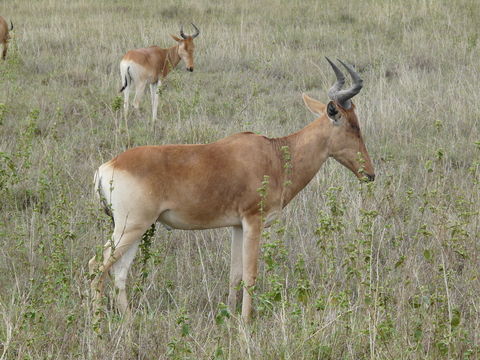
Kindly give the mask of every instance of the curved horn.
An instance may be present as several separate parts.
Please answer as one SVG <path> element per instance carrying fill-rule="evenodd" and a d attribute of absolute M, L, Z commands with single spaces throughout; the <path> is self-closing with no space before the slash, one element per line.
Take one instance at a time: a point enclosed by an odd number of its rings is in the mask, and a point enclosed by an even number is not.
<path fill-rule="evenodd" d="M 183 39 L 187 39 L 187 36 L 184 34 L 183 29 L 183 25 L 181 25 L 180 34 Z"/>
<path fill-rule="evenodd" d="M 191 23 L 191 24 L 195 29 L 196 30 L 195 34 L 192 35 L 192 38 L 196 38 L 200 33 L 199 29 L 194 25 L 196 24 Z"/>
<path fill-rule="evenodd" d="M 350 99 L 359 93 L 363 86 L 363 81 L 360 77 L 358 73 L 353 69 L 353 67 L 337 59 L 348 71 L 352 79 L 353 83 L 351 87 L 345 90 L 341 90 L 341 85 L 338 89 L 336 86 L 340 81 L 339 79 L 336 84 L 329 90 L 328 94 L 331 99 L 336 101 L 343 107 L 347 109 L 351 107 L 351 103 Z M 339 78 L 337 71 L 341 74 L 340 70 L 329 60 L 327 59 L 331 65 L 337 76 L 338 80 Z M 343 86 L 344 82 L 344 78 L 342 73 L 343 81 L 341 84 Z"/>
<path fill-rule="evenodd" d="M 345 82 L 345 78 L 342 72 L 338 68 L 329 58 L 325 57 L 327 61 L 328 61 L 335 73 L 337 80 L 333 86 L 329 89 L 328 94 L 329 98 L 332 100 L 337 100 L 337 94 L 341 89 L 343 86 Z"/>
<path fill-rule="evenodd" d="M 347 70 L 349 73 L 352 79 L 353 83 L 351 87 L 350 88 L 340 92 L 346 99 L 349 99 L 353 97 L 359 93 L 363 86 L 363 81 L 360 77 L 358 73 L 354 70 L 352 66 L 342 62 L 342 61 L 337 59 Z"/>

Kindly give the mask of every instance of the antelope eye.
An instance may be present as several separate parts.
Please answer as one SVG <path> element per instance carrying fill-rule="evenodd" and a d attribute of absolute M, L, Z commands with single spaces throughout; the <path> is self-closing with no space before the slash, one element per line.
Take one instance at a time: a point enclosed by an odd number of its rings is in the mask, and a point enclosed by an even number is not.
<path fill-rule="evenodd" d="M 329 116 L 329 117 L 334 118 L 338 111 L 335 106 L 332 102 L 330 102 L 327 107 L 327 112 Z"/>

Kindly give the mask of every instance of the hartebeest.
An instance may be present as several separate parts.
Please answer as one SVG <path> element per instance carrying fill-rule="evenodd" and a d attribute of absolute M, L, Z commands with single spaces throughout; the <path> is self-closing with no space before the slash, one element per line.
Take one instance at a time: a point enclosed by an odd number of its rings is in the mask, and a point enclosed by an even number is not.
<path fill-rule="evenodd" d="M 231 264 L 228 303 L 231 310 L 236 308 L 238 287 L 243 279 L 242 318 L 249 319 L 252 307 L 252 288 L 256 280 L 259 243 L 263 227 L 269 225 L 300 190 L 306 186 L 328 158 L 332 157 L 353 172 L 357 177 L 373 180 L 375 176 L 373 167 L 361 135 L 354 104 L 350 100 L 362 89 L 362 80 L 352 67 L 341 62 L 353 78 L 353 84 L 348 90 L 340 90 L 346 81 L 341 71 L 328 59 L 338 79 L 328 93 L 331 101 L 326 105 L 303 94 L 304 103 L 318 118 L 298 132 L 279 138 L 269 138 L 249 132 L 235 134 L 210 144 L 146 146 L 139 147 L 128 150 L 100 166 L 95 175 L 95 188 L 107 211 L 114 219 L 114 231 L 111 240 L 105 245 L 102 262 L 91 259 L 89 266 L 93 275 L 92 288 L 97 298 L 102 297 L 104 279 L 108 271 L 112 273 L 118 292 L 117 303 L 122 312 L 129 310 L 125 288 L 127 273 L 139 246 L 142 235 L 152 224 L 159 222 L 176 229 L 205 229 L 231 226 L 233 230 L 231 249 Z M 264 186 L 263 198 L 258 190 Z"/>
<path fill-rule="evenodd" d="M 11 36 L 10 36 L 9 32 L 13 30 L 13 22 L 11 21 L 10 20 L 11 26 L 9 30 L 8 25 L 5 19 L 1 16 L 0 17 L 0 42 L 3 46 L 2 59 L 5 60 L 8 48 L 8 43 L 10 39 Z"/>
<path fill-rule="evenodd" d="M 134 108 L 138 109 L 142 97 L 148 84 L 150 87 L 152 110 L 152 121 L 156 120 L 158 104 L 158 90 L 162 83 L 162 79 L 182 60 L 185 62 L 187 71 L 193 72 L 194 68 L 194 46 L 193 39 L 197 37 L 201 31 L 192 23 L 195 30 L 194 35 L 186 35 L 183 31 L 183 25 L 180 30 L 181 39 L 174 35 L 170 35 L 178 44 L 172 47 L 164 49 L 157 46 L 153 46 L 146 48 L 142 48 L 129 51 L 124 55 L 120 63 L 120 69 L 123 86 L 120 90 L 120 92 L 124 91 L 124 106 L 125 116 L 127 115 L 129 106 L 129 94 L 132 83 L 135 88 L 135 97 L 133 103 Z"/>

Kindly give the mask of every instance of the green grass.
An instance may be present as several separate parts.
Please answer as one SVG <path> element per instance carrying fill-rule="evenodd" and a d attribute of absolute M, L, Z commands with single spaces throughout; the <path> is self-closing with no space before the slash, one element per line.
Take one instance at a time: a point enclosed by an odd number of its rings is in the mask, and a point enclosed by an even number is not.
<path fill-rule="evenodd" d="M 447 1 L 426 0 L 341 2 L 299 1 L 142 1 L 45 0 L 1 2 L 0 14 L 15 23 L 15 33 L 6 62 L 0 64 L 0 359 L 480 359 L 480 188 L 480 84 L 478 80 L 480 64 L 479 30 L 480 4 L 475 0 Z M 130 322 L 120 318 L 108 299 L 105 319 L 94 322 L 86 263 L 107 240 L 112 229 L 93 195 L 93 173 L 98 166 L 127 148 L 147 144 L 209 142 L 239 131 L 252 131 L 271 136 L 283 136 L 299 129 L 314 119 L 300 100 L 302 91 L 325 102 L 335 76 L 323 57 L 339 58 L 354 64 L 364 80 L 362 92 L 354 99 L 365 140 L 378 177 L 374 184 L 360 184 L 349 171 L 331 159 L 312 182 L 285 210 L 281 220 L 262 238 L 262 257 L 255 302 L 257 310 L 253 323 L 247 327 L 224 309 L 228 291 L 230 233 L 228 229 L 190 232 L 158 229 L 151 246 L 138 253 L 127 287 L 134 315 Z M 182 64 L 168 76 L 160 101 L 158 121 L 152 128 L 149 95 L 145 95 L 139 114 L 132 113 L 125 128 L 117 97 L 120 86 L 119 59 L 129 49 L 151 45 L 172 46 L 168 33 L 178 33 L 180 24 L 195 23 L 202 31 L 196 41 L 195 72 L 187 74 Z"/>

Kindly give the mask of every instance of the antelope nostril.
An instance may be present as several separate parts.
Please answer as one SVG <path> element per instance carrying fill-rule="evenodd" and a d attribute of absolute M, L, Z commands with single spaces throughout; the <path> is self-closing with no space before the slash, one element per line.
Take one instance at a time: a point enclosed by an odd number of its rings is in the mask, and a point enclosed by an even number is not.
<path fill-rule="evenodd" d="M 366 176 L 369 182 L 370 181 L 374 181 L 375 179 L 375 175 L 373 174 L 366 174 Z"/>

